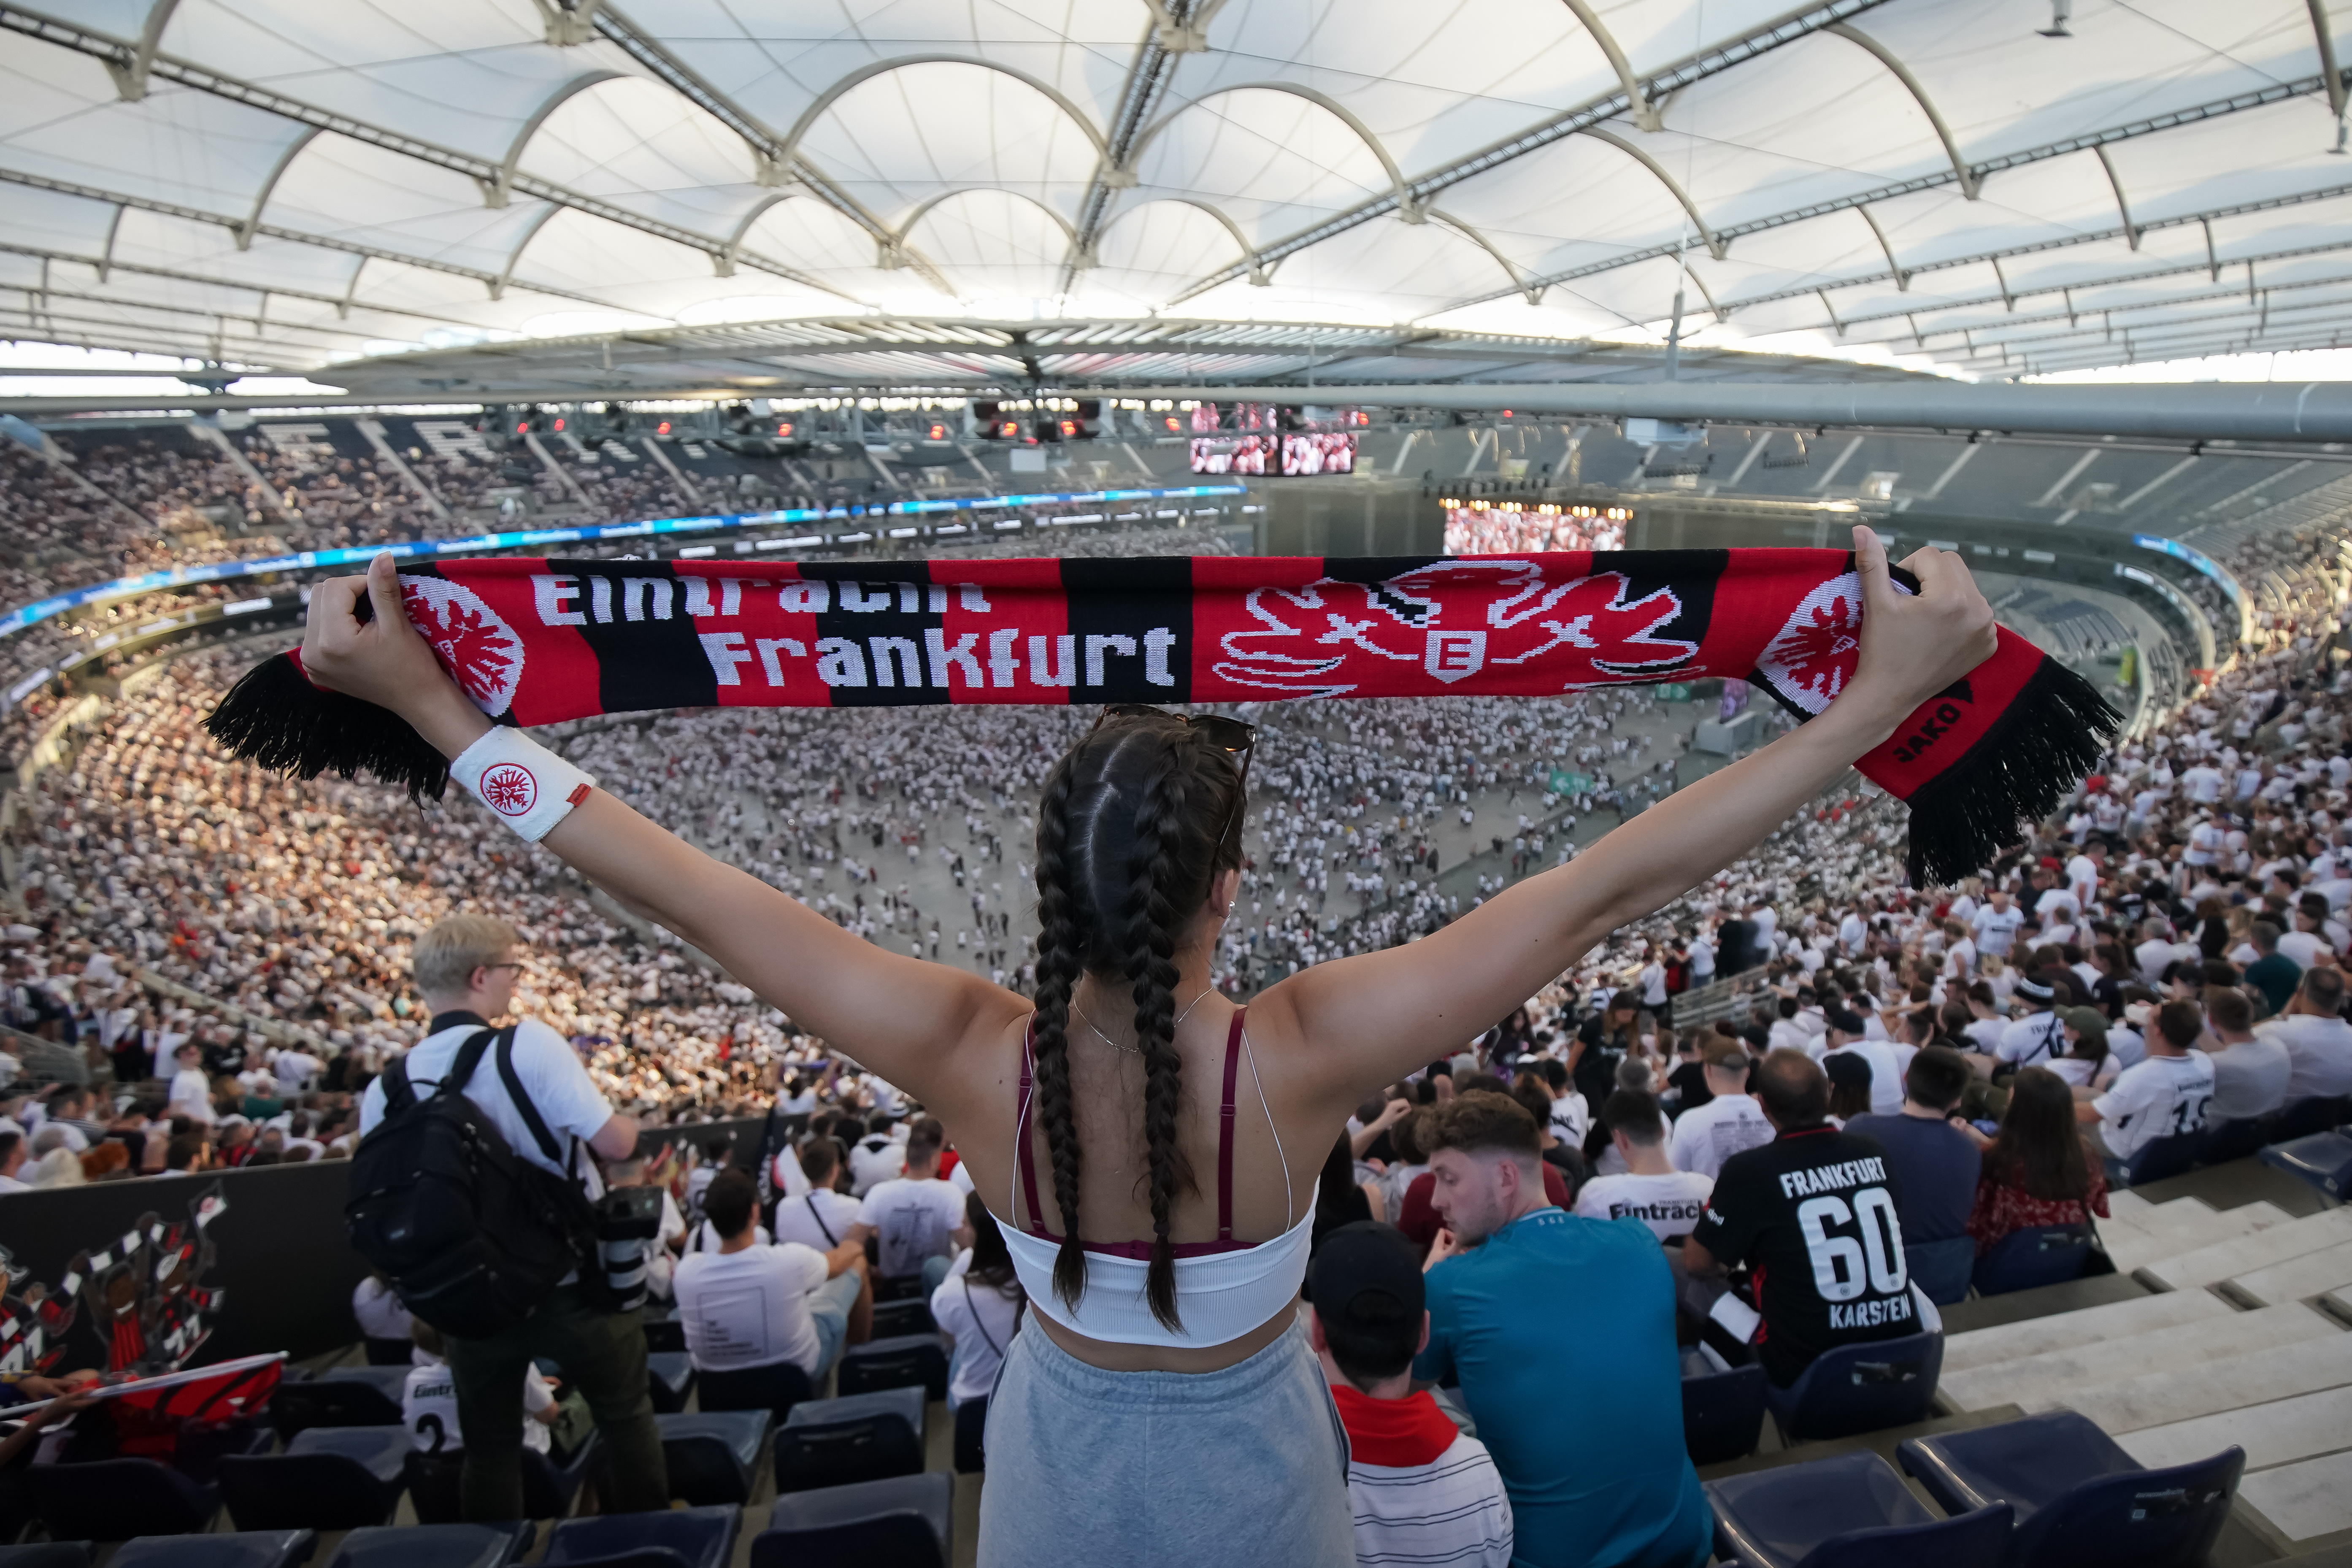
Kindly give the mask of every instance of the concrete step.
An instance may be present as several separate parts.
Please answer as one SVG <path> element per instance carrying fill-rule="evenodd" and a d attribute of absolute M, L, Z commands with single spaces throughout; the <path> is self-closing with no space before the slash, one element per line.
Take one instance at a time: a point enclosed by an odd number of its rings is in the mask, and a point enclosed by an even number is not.
<path fill-rule="evenodd" d="M 2154 1226 L 2137 1221 L 2116 1229 L 2117 1234 L 2109 1237 L 2109 1224 L 2102 1222 L 2100 1229 L 2117 1268 L 2126 1273 L 2202 1248 L 2268 1230 L 2289 1221 L 2293 1216 L 2271 1204 L 2260 1201 L 2230 1210 L 2213 1210 L 2196 1200 L 2180 1200 L 2162 1205 L 2146 1219 L 2156 1219 Z M 2197 1210 L 2182 1206 L 2196 1202 Z"/>
<path fill-rule="evenodd" d="M 2013 1402 L 2032 1413 L 2069 1403 L 2071 1394 L 2094 1391 L 2157 1368 L 2171 1368 L 2177 1374 L 2203 1363 L 2254 1351 L 2342 1334 L 2342 1329 L 2320 1314 L 2299 1304 L 2206 1318 L 2116 1338 L 2109 1338 L 1958 1373 L 1944 1372 L 1939 1391 L 1960 1410 Z"/>
<path fill-rule="evenodd" d="M 2151 1468 L 2179 1465 L 2211 1456 L 2232 1445 L 2245 1448 L 2249 1471 L 2352 1448 L 2352 1385 L 2220 1413 L 2126 1434 L 2117 1441 L 2140 1463 Z"/>
<path fill-rule="evenodd" d="M 2127 1189 L 2110 1192 L 2109 1205 L 2112 1216 L 2116 1220 L 2126 1223 L 2137 1223 L 2139 1217 L 2160 1206 L 2136 1192 Z"/>
<path fill-rule="evenodd" d="M 2291 1542 L 2311 1540 L 2352 1528 L 2352 1452 L 2343 1452 L 2249 1474 L 2242 1484 L 2240 1496 Z"/>
<path fill-rule="evenodd" d="M 2093 1391 L 2083 1392 L 2063 1402 L 2114 1436 L 2192 1420 L 2199 1417 L 2352 1384 L 2352 1334 L 2336 1333 L 2324 1339 L 2280 1344 L 2182 1368 L 2167 1365 Z"/>
<path fill-rule="evenodd" d="M 2337 1209 L 2278 1224 L 2139 1267 L 2139 1277 L 2152 1285 L 2175 1290 L 2202 1288 L 2243 1274 L 2252 1273 L 2291 1259 L 2352 1242 L 2352 1209 Z"/>
<path fill-rule="evenodd" d="M 2266 1306 L 2292 1300 L 2304 1300 L 2352 1286 L 2352 1241 L 2299 1256 L 2250 1273 L 2234 1276 L 2225 1282 L 2224 1288 L 2245 1300 Z"/>
<path fill-rule="evenodd" d="M 2231 1306 L 2208 1291 L 2156 1293 L 2110 1304 L 1950 1335 L 1946 1340 L 1943 1377 L 2029 1357 L 2174 1327 L 2179 1324 L 2236 1315 Z"/>

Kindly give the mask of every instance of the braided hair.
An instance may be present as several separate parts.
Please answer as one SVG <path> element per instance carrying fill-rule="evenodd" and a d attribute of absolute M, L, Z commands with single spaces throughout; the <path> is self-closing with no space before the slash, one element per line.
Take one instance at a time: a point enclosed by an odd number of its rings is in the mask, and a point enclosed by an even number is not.
<path fill-rule="evenodd" d="M 1048 1148 L 1064 1234 L 1054 1273 L 1055 1294 L 1074 1311 L 1087 1289 L 1087 1264 L 1078 1219 L 1081 1163 L 1068 1061 L 1067 1029 L 1072 994 L 1083 974 L 1123 978 L 1134 997 L 1134 1029 L 1145 1070 L 1143 1106 L 1147 1181 L 1154 1230 L 1145 1295 L 1155 1318 L 1171 1331 L 1182 1328 L 1177 1309 L 1171 1214 L 1178 1192 L 1198 1190 L 1179 1139 L 1181 1059 L 1174 1047 L 1176 945 L 1184 926 L 1205 903 L 1215 874 L 1240 864 L 1240 775 L 1226 756 L 1173 717 L 1122 716 L 1108 719 L 1064 756 L 1048 779 L 1041 803 L 1036 843 L 1040 930 L 1033 1042 L 1036 1107 Z"/>

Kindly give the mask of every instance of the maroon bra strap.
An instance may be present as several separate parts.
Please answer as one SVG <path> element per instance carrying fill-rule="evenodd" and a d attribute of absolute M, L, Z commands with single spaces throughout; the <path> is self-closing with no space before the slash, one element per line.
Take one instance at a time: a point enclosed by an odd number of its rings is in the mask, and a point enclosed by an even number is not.
<path fill-rule="evenodd" d="M 1031 1021 L 1024 1032 L 1023 1058 L 1019 1080 L 1019 1098 L 1016 1123 L 1019 1169 L 1032 1211 L 1032 1220 L 1028 1229 L 1034 1235 L 1045 1238 L 1047 1235 L 1042 1222 L 1042 1205 L 1035 1174 L 1030 1133 L 1031 1130 L 1030 1110 L 1033 1081 L 1033 1048 L 1034 1022 L 1033 1014 Z"/>
<path fill-rule="evenodd" d="M 1220 1119 L 1220 1137 L 1218 1179 L 1219 1241 L 1232 1240 L 1233 1184 L 1236 1077 L 1246 1007 L 1237 1010 L 1231 1025 L 1223 1070 Z"/>

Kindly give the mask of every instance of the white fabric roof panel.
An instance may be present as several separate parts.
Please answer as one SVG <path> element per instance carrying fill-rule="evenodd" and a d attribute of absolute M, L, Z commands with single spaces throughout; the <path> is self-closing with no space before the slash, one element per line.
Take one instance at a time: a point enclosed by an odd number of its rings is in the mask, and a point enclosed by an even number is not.
<path fill-rule="evenodd" d="M 1561 338 L 1661 336 L 1682 286 L 1686 341 L 1784 348 L 1809 341 L 1980 375 L 2135 359 L 2165 334 L 2229 349 L 2308 345 L 2352 325 L 2333 278 L 2352 278 L 2352 181 L 2307 0 L 2078 0 L 2065 37 L 2048 37 L 2048 0 L 1501 0 L 1444 7 L 1383 0 L 177 0 L 0 2 L 0 256 L 74 260 L 73 310 L 0 295 L 9 332 L 138 350 L 217 336 L 290 372 L 389 348 L 843 314 L 1048 321 L 1150 316 L 1479 329 Z M 2011 325 L 2067 306 L 2078 318 L 2064 332 Z M 2131 317 L 2133 331 L 2080 326 L 2088 310 Z M 2317 9 L 2332 35 L 2352 25 L 2349 0 Z"/>

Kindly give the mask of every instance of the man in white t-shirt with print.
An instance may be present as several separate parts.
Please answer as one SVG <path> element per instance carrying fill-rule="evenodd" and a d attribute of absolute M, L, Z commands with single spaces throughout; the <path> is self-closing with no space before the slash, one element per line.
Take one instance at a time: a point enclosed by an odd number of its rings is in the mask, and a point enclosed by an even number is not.
<path fill-rule="evenodd" d="M 521 1460 L 524 1373 L 539 1356 L 557 1361 L 585 1400 L 609 1453 L 614 1511 L 658 1510 L 669 1506 L 667 1468 L 648 1389 L 645 1337 L 637 1314 L 604 1312 L 584 1300 L 574 1279 L 567 1277 L 527 1320 L 485 1340 L 447 1337 L 446 1350 L 466 1421 L 462 1500 L 466 1519 L 483 1522 L 522 1517 Z M 509 1060 L 515 1078 L 559 1148 L 551 1158 L 509 1093 L 493 1047 L 483 1055 L 462 1089 L 521 1160 L 567 1178 L 574 1165 L 586 1195 L 599 1196 L 604 1188 L 589 1152 L 613 1162 L 634 1154 L 639 1133 L 635 1120 L 614 1112 L 565 1038 L 543 1024 L 527 1018 L 516 1024 Z M 466 913 L 444 919 L 415 942 L 411 954 L 416 986 L 430 1017 L 427 1036 L 401 1059 L 412 1091 L 429 1096 L 467 1044 L 509 1011 L 520 969 L 520 933 L 502 920 Z M 384 1119 L 386 1080 L 378 1077 L 362 1098 L 361 1126 L 363 1138 Z"/>
<path fill-rule="evenodd" d="M 2204 1128 L 2216 1085 L 2212 1058 L 2193 1046 L 2204 1028 L 2203 1014 L 2195 1003 L 2178 1001 L 2164 1004 L 2158 1011 L 2147 1041 L 2148 1054 L 2142 1062 L 2123 1071 L 2105 1093 L 2076 1103 L 2076 1116 L 2089 1130 L 2089 1136 L 2114 1162 L 2127 1163 L 2158 1139 L 2189 1135 Z"/>
<path fill-rule="evenodd" d="M 1686 1236 L 1698 1222 L 1714 1184 L 1710 1176 L 1675 1170 L 1666 1152 L 1663 1117 L 1655 1097 L 1637 1090 L 1619 1089 L 1605 1105 L 1604 1117 L 1613 1144 L 1626 1165 L 1625 1173 L 1596 1177 L 1584 1184 L 1578 1194 L 1574 1212 L 1585 1217 L 1604 1220 L 1633 1217 L 1648 1226 L 1662 1243 Z"/>
<path fill-rule="evenodd" d="M 1702 1054 L 1705 1079 L 1712 1098 L 1705 1104 L 1684 1112 L 1675 1123 L 1669 1144 L 1669 1158 L 1674 1168 L 1712 1180 L 1731 1155 L 1771 1142 L 1776 1133 L 1748 1090 L 1749 1061 L 1746 1047 L 1738 1040 L 1718 1038 L 1707 1044 Z"/>
<path fill-rule="evenodd" d="M 876 1237 L 881 1278 L 886 1280 L 919 1278 L 926 1297 L 943 1280 L 958 1249 L 971 1240 L 965 1222 L 963 1194 L 950 1183 L 938 1177 L 937 1169 L 945 1141 L 945 1126 L 935 1118 L 925 1117 L 912 1127 L 907 1143 L 905 1175 L 876 1184 L 865 1196 L 851 1237 L 862 1245 L 868 1237 Z"/>
<path fill-rule="evenodd" d="M 813 1137 L 799 1150 L 799 1163 L 807 1174 L 808 1190 L 800 1195 L 780 1198 L 776 1206 L 772 1229 L 776 1242 L 796 1242 L 821 1252 L 829 1252 L 851 1239 L 862 1207 L 860 1201 L 835 1189 L 840 1167 L 839 1145 L 830 1137 Z"/>
<path fill-rule="evenodd" d="M 2024 913 L 2013 904 L 2007 889 L 1996 889 L 1990 894 L 1987 902 L 1977 910 L 1969 922 L 1979 952 L 1986 956 L 2007 959 L 2017 931 L 2023 922 Z"/>
<path fill-rule="evenodd" d="M 826 1253 L 793 1242 L 759 1245 L 757 1184 L 740 1172 L 730 1170 L 714 1178 L 704 1202 L 705 1216 L 722 1237 L 719 1251 L 691 1253 L 677 1266 L 674 1282 L 677 1313 L 694 1365 L 700 1373 L 731 1373 L 790 1362 L 800 1366 L 819 1387 L 846 1344 L 870 1338 L 872 1294 L 862 1242 L 850 1239 Z"/>
<path fill-rule="evenodd" d="M 2030 1010 L 2006 1026 L 1991 1052 L 1996 1062 L 2011 1068 L 2042 1066 L 2064 1057 L 2071 1048 L 2064 1036 L 2063 1020 L 2054 1009 L 2058 1005 L 2056 988 L 2042 977 L 2030 976 L 2020 980 L 2012 995 Z"/>

